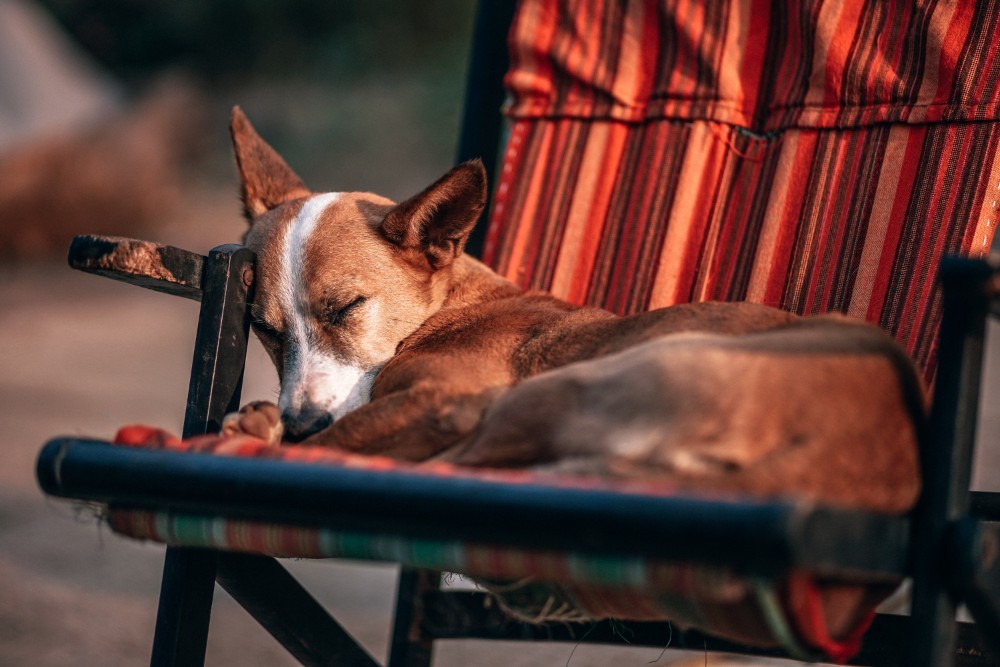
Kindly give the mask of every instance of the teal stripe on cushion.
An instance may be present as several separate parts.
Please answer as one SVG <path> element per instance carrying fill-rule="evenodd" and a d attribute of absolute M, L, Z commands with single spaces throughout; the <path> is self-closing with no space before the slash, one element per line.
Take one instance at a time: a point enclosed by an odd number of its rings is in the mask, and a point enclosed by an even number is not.
<path fill-rule="evenodd" d="M 341 533 L 337 534 L 327 530 L 319 530 L 317 531 L 326 538 L 321 540 L 321 545 L 328 544 L 333 548 L 323 555 L 327 557 L 340 556 L 355 558 L 371 557 L 371 540 L 370 536 L 348 533 Z"/>
<path fill-rule="evenodd" d="M 413 540 L 409 546 L 409 554 L 412 564 L 424 567 L 434 567 L 434 563 L 440 563 L 445 562 L 456 563 L 454 546 L 456 544 L 452 542 L 437 542 L 426 540 Z"/>
<path fill-rule="evenodd" d="M 212 527 L 212 520 L 205 520 L 199 517 L 175 515 L 170 515 L 168 522 L 171 537 L 178 542 L 185 544 L 193 543 L 199 545 L 211 546 L 214 541 Z"/>
<path fill-rule="evenodd" d="M 636 558 L 617 558 L 609 556 L 570 554 L 568 558 L 568 569 L 571 579 L 585 580 L 597 584 L 643 588 L 649 585 L 646 566 L 647 561 Z"/>

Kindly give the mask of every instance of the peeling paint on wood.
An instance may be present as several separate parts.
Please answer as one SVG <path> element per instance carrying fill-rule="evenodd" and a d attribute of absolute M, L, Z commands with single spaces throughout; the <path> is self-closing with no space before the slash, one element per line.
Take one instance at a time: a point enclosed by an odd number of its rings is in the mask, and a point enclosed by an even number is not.
<path fill-rule="evenodd" d="M 150 242 L 124 238 L 85 235 L 75 237 L 69 250 L 69 263 L 72 268 L 109 277 L 154 290 L 197 300 L 201 298 L 202 271 L 205 258 L 201 255 L 170 246 L 166 246 Z"/>

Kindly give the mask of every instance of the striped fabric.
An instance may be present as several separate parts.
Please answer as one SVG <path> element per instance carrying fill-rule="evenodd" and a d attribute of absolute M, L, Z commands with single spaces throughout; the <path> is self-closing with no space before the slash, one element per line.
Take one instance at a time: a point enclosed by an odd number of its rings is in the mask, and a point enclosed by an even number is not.
<path fill-rule="evenodd" d="M 696 300 L 749 300 L 803 313 L 839 311 L 877 323 L 894 335 L 932 379 L 941 306 L 933 279 L 943 253 L 983 254 L 989 249 L 998 215 L 1000 143 L 997 39 L 998 3 L 973 1 L 888 3 L 877 0 L 704 0 L 629 1 L 523 0 L 512 28 L 509 115 L 512 121 L 484 254 L 486 260 L 524 287 L 547 290 L 575 302 L 602 305 L 620 314 Z"/>
<path fill-rule="evenodd" d="M 857 652 L 862 636 L 872 618 L 870 614 L 845 636 L 831 637 L 821 607 L 825 592 L 811 575 L 796 573 L 777 579 L 749 579 L 722 567 L 658 561 L 640 557 L 614 557 L 595 554 L 509 548 L 451 540 L 419 539 L 397 535 L 346 531 L 172 511 L 111 507 L 106 515 L 110 527 L 121 535 L 173 545 L 210 548 L 298 558 L 346 558 L 384 561 L 468 575 L 492 592 L 503 609 L 516 618 L 531 622 L 575 622 L 609 618 L 637 621 L 668 619 L 684 627 L 695 627 L 734 642 L 763 647 L 782 647 L 793 656 L 842 662 Z M 376 456 L 362 456 L 314 446 L 289 445 L 277 448 L 249 436 L 203 436 L 182 440 L 162 430 L 143 426 L 126 426 L 114 438 L 117 445 L 203 454 L 265 458 L 387 472 L 402 470 L 411 474 L 456 477 L 514 484 L 542 484 L 564 488 L 611 490 L 629 494 L 671 495 L 670 484 L 524 471 L 463 469 L 440 463 L 419 465 Z M 870 590 L 871 608 L 892 589 L 880 585 Z"/>
<path fill-rule="evenodd" d="M 791 655 L 804 659 L 844 661 L 856 653 L 871 616 L 847 637 L 835 640 L 829 636 L 818 609 L 820 593 L 810 577 L 793 577 L 786 581 L 748 580 L 722 568 L 559 552 L 529 551 L 450 541 L 408 539 L 395 535 L 329 531 L 325 529 L 191 514 L 112 508 L 107 515 L 110 526 L 118 533 L 171 545 L 218 549 L 297 558 L 343 558 L 392 562 L 440 571 L 459 572 L 474 577 L 512 617 L 529 622 L 583 622 L 605 617 L 635 621 L 669 619 L 683 626 L 699 627 L 732 641 L 759 647 L 784 647 Z M 799 614 L 792 600 L 802 601 L 810 607 Z M 490 585 L 489 579 L 505 582 Z"/>

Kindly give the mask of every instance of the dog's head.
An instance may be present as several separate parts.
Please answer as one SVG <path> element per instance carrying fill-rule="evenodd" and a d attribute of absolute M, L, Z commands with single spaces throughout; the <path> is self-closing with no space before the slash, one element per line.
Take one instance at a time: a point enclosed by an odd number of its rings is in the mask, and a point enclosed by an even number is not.
<path fill-rule="evenodd" d="M 295 440 L 316 432 L 368 400 L 375 376 L 399 344 L 441 306 L 449 288 L 452 263 L 461 255 L 468 235 L 484 206 L 486 195 L 485 171 L 479 161 L 459 165 L 421 193 L 399 204 L 370 193 L 312 193 L 272 148 L 259 137 L 239 108 L 233 110 L 231 129 L 244 206 L 250 228 L 243 242 L 257 254 L 256 279 L 252 317 L 253 328 L 277 367 L 281 386 L 279 402 L 287 435 Z"/>

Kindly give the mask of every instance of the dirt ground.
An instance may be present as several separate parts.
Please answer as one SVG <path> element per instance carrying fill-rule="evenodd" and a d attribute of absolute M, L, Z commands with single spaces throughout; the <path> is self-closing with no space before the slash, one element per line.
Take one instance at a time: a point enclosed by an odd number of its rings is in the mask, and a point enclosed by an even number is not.
<path fill-rule="evenodd" d="M 34 458 L 48 437 L 69 434 L 109 437 L 119 425 L 135 422 L 153 424 L 179 431 L 193 341 L 197 304 L 73 272 L 59 261 L 0 266 L 0 422 L 4 436 L 0 456 L 0 664 L 45 666 L 138 665 L 148 661 L 163 548 L 119 538 L 101 527 L 92 513 L 42 496 L 34 480 Z M 286 564 L 380 661 L 386 654 L 396 570 L 392 565 L 295 561 Z M 535 645 L 482 642 L 442 642 L 435 652 L 437 665 L 588 665 L 703 664 L 703 655 L 646 648 L 575 647 L 569 644 Z M 212 665 L 290 665 L 296 663 L 223 592 L 217 591 L 206 663 Z M 237 238 L 242 228 L 234 195 L 203 193 L 177 214 L 186 224 L 164 227 L 159 240 L 200 251 Z M 244 398 L 270 398 L 276 394 L 276 378 L 261 348 L 251 348 Z M 1000 450 L 991 442 L 981 448 L 975 483 L 981 488 L 998 488 Z M 988 432 L 1000 431 L 1000 412 L 993 406 L 983 415 Z M 997 345 L 990 347 L 990 369 L 1000 368 Z M 723 657 L 710 656 L 709 665 L 733 664 Z M 986 406 L 997 405 L 990 390 Z M 204 222 L 191 225 L 191 215 Z"/>

